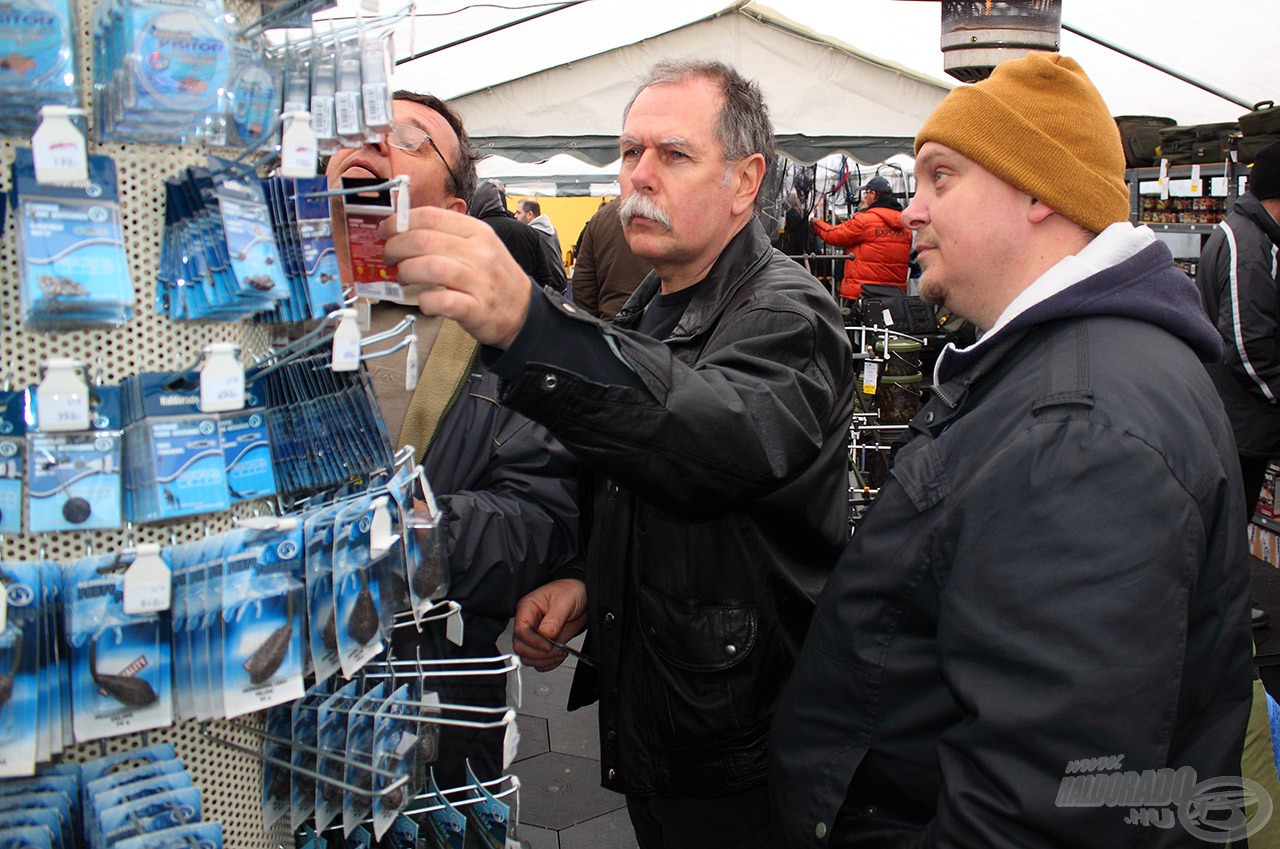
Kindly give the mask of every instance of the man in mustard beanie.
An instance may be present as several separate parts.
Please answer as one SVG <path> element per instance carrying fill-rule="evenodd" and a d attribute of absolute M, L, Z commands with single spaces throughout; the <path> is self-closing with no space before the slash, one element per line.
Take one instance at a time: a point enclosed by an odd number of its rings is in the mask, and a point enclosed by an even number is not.
<path fill-rule="evenodd" d="M 973 346 L 945 349 L 935 367 L 933 394 L 896 447 L 889 480 L 855 533 L 826 586 L 773 724 L 770 785 L 778 847 L 1166 847 L 1241 839 L 1254 808 L 1206 814 L 1189 803 L 1198 781 L 1223 791 L 1215 800 L 1230 807 L 1229 776 L 1238 776 L 1251 692 L 1248 582 L 1239 469 L 1227 418 L 1201 363 L 1221 355 L 1221 339 L 1199 308 L 1196 290 L 1148 228 L 1129 224 L 1123 152 L 1110 111 L 1078 63 L 1056 54 L 1036 53 L 999 65 L 988 80 L 950 93 L 916 137 L 918 192 L 903 214 L 919 249 L 922 295 L 982 328 Z"/>

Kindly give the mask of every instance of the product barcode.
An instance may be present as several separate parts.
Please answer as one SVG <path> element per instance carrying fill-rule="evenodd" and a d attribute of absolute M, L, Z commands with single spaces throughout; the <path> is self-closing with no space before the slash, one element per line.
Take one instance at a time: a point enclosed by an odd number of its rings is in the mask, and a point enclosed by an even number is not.
<path fill-rule="evenodd" d="M 333 137 L 334 103 L 332 98 L 322 97 L 313 97 L 311 103 L 312 116 L 311 121 L 312 130 L 317 139 L 328 139 Z"/>
<path fill-rule="evenodd" d="M 378 126 L 385 126 L 391 122 L 387 113 L 387 86 L 381 82 L 362 85 L 362 91 L 366 125 L 371 127 Z"/>
<path fill-rule="evenodd" d="M 358 102 L 358 95 L 350 92 L 344 92 L 336 95 L 335 100 L 337 132 L 342 135 L 355 135 L 361 132 Z"/>

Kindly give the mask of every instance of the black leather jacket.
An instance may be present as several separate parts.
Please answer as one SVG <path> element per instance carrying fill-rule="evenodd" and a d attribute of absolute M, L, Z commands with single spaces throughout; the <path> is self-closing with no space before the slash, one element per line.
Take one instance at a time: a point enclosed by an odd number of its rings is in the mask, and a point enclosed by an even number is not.
<path fill-rule="evenodd" d="M 766 744 L 774 706 L 806 632 L 816 598 L 847 536 L 847 445 L 853 386 L 851 351 L 834 300 L 799 266 L 772 249 L 760 225 L 751 223 L 728 244 L 666 342 L 631 331 L 660 285 L 651 273 L 611 325 L 602 325 L 566 304 L 560 308 L 575 320 L 593 323 L 640 379 L 641 388 L 594 383 L 566 369 L 532 363 L 505 389 L 503 401 L 547 425 L 594 473 L 591 529 L 584 570 L 590 603 L 591 650 L 598 659 L 603 784 L 611 790 L 635 794 L 712 796 L 760 785 L 765 781 Z"/>

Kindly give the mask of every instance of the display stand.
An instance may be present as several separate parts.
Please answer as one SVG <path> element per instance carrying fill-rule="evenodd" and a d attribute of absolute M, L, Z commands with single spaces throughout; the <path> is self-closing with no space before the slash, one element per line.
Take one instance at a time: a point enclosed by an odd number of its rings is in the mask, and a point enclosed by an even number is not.
<path fill-rule="evenodd" d="M 4 307 L 4 325 L 0 333 L 5 375 L 17 387 L 37 381 L 40 364 L 49 357 L 69 357 L 85 361 L 91 375 L 110 383 L 137 372 L 185 369 L 194 363 L 204 346 L 216 341 L 235 341 L 247 352 L 263 351 L 268 344 L 268 328 L 244 323 L 179 323 L 155 313 L 156 279 L 165 214 L 164 181 L 189 166 L 203 163 L 207 152 L 201 145 L 90 144 L 88 152 L 110 155 L 116 162 L 125 239 L 136 296 L 135 317 L 121 328 L 47 333 L 28 332 L 18 321 L 19 276 L 14 227 L 9 225 L 0 244 L 0 293 Z M 288 840 L 287 832 L 265 835 L 261 815 L 261 762 L 249 756 L 235 753 L 202 736 L 200 724 L 186 721 L 169 729 L 119 737 L 79 746 L 63 755 L 64 760 L 77 762 L 149 743 L 171 742 L 203 792 L 206 819 L 222 821 L 226 846 L 241 849 L 273 849 Z M 130 531 L 27 534 L 3 538 L 0 555 L 12 560 L 46 558 L 65 564 L 90 552 L 110 552 L 134 543 L 169 544 L 191 540 L 232 527 L 232 514 L 218 514 L 134 528 Z M 92 105 L 90 59 L 93 50 L 89 22 L 96 2 L 82 2 L 79 7 L 80 45 L 80 76 L 85 105 Z M 0 136 L 0 188 L 8 192 L 15 149 L 29 146 L 29 139 Z M 257 750 L 259 739 L 226 723 L 211 723 L 219 735 Z M 233 8 L 237 14 L 257 15 L 248 4 Z M 249 514 L 253 506 L 243 506 L 237 510 Z"/>

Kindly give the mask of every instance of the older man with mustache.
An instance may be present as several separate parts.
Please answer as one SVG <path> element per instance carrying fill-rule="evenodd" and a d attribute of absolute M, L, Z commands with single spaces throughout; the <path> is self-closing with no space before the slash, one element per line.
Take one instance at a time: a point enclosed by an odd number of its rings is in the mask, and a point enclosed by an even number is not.
<path fill-rule="evenodd" d="M 590 626 L 585 650 L 596 666 L 579 665 L 571 703 L 599 698 L 603 783 L 624 794 L 641 848 L 768 847 L 766 749 L 775 702 L 805 634 L 815 599 L 847 535 L 847 436 L 852 407 L 852 358 L 836 306 L 814 278 L 773 248 L 754 215 L 759 189 L 773 160 L 773 133 L 759 88 L 720 62 L 667 62 L 655 67 L 628 107 L 620 140 L 623 225 L 631 249 L 655 268 L 610 325 L 531 285 L 488 235 L 463 217 L 432 209 L 414 210 L 413 231 L 390 238 L 386 249 L 402 278 L 441 285 L 420 298 L 424 311 L 452 316 L 484 344 L 484 362 L 505 379 L 500 400 L 549 427 L 590 469 L 584 514 L 591 518 L 586 554 L 580 563 L 519 602 L 515 649 L 534 668 L 549 670 L 565 658 L 557 645 Z"/>

